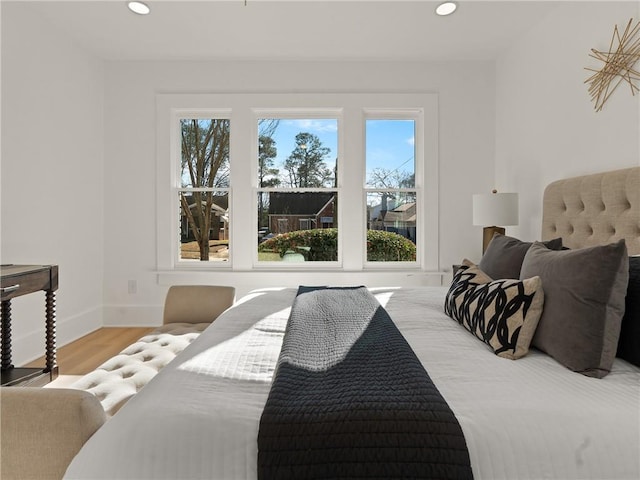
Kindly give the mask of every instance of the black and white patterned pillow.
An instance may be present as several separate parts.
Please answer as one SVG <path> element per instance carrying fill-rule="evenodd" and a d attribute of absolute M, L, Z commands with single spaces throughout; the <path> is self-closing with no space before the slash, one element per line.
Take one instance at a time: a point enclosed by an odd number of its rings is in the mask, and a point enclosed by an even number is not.
<path fill-rule="evenodd" d="M 543 310 L 544 294 L 540 278 L 536 276 L 525 280 L 507 279 L 493 280 L 472 263 L 466 259 L 454 276 L 451 286 L 446 296 L 444 308 L 446 314 L 457 321 L 478 338 L 491 347 L 496 355 L 515 360 L 526 355 Z"/>

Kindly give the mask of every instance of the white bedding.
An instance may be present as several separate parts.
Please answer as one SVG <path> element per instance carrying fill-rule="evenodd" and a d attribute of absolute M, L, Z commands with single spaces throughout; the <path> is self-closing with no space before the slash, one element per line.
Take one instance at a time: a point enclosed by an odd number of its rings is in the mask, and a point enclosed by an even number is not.
<path fill-rule="evenodd" d="M 465 434 L 475 479 L 640 479 L 640 369 L 617 358 L 611 373 L 603 379 L 593 379 L 570 371 L 536 350 L 516 362 L 495 356 L 490 349 L 442 312 L 446 288 L 425 287 L 394 289 L 371 289 L 397 324 L 456 415 Z M 89 440 L 68 468 L 66 479 L 256 479 L 258 422 L 267 396 L 295 289 L 269 290 L 254 291 L 220 318 L 155 377 Z"/>

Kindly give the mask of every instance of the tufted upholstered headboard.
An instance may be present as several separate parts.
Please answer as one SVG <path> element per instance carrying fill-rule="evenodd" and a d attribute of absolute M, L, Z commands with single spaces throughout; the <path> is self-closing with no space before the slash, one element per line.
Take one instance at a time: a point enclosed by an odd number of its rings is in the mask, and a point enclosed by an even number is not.
<path fill-rule="evenodd" d="M 545 190 L 543 200 L 543 213 L 541 238 L 545 240 L 562 237 L 564 245 L 572 249 L 610 243 L 624 238 L 630 255 L 640 254 L 640 167 L 630 168 L 559 180 L 549 184 Z"/>

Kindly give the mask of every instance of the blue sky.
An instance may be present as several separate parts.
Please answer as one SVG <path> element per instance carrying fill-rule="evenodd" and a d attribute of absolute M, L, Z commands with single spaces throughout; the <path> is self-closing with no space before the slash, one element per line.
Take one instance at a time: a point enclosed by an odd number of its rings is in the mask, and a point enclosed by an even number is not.
<path fill-rule="evenodd" d="M 366 141 L 367 172 L 377 168 L 384 168 L 388 170 L 397 170 L 401 172 L 413 173 L 414 165 L 414 120 L 367 120 Z M 277 154 L 275 161 L 275 167 L 282 169 L 282 164 L 295 148 L 295 135 L 301 132 L 306 132 L 318 136 L 324 146 L 330 148 L 331 152 L 326 161 L 328 167 L 332 169 L 337 155 L 337 121 L 333 119 L 282 119 L 273 137 L 276 142 Z"/>

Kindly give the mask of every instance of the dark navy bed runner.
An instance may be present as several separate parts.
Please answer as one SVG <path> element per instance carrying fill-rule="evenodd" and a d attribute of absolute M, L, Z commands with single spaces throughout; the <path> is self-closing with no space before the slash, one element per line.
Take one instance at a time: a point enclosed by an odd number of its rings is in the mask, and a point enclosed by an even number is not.
<path fill-rule="evenodd" d="M 459 423 L 414 353 L 385 310 L 365 287 L 300 287 L 292 308 L 272 386 L 260 422 L 258 438 L 258 478 L 263 480 L 316 478 L 335 479 L 375 478 L 472 479 L 472 474 L 467 447 Z"/>

